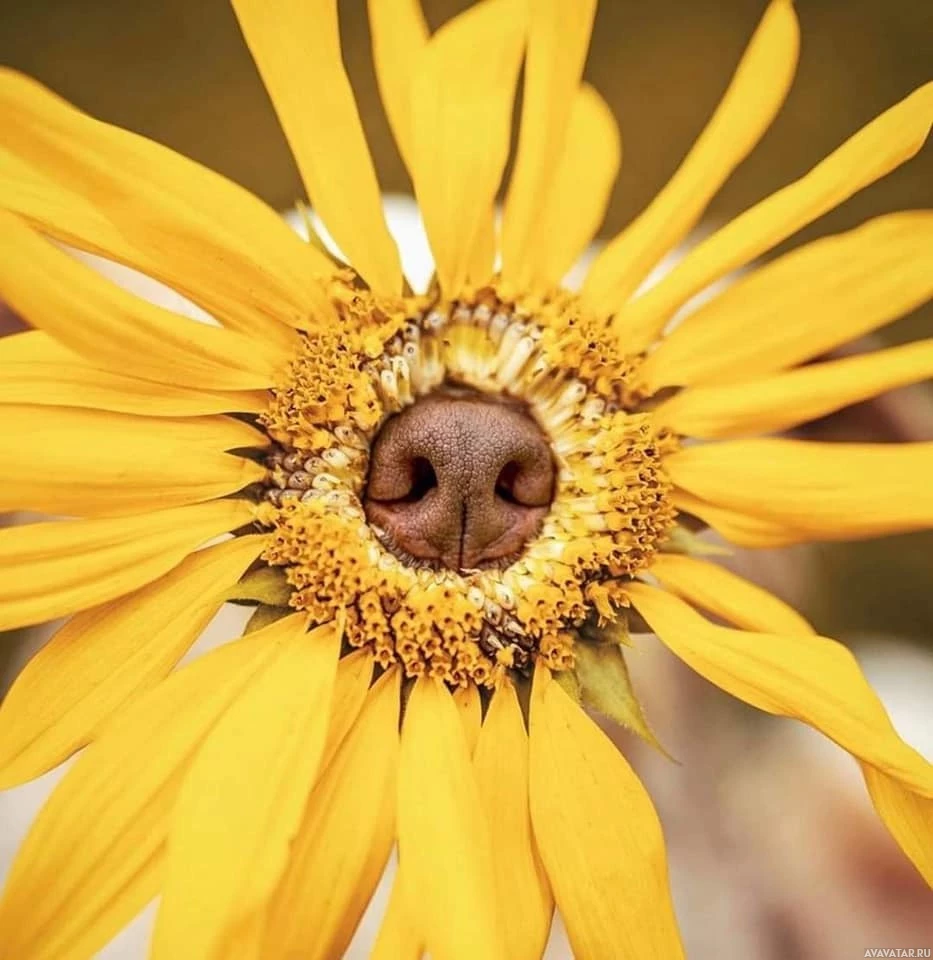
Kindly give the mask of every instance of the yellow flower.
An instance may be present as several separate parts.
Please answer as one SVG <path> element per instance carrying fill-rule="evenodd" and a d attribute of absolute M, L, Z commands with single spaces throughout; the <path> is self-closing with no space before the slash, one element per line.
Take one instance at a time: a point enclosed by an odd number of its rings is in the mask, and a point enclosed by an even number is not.
<path fill-rule="evenodd" d="M 933 120 L 933 83 L 893 106 L 811 170 L 699 244 L 656 286 L 639 293 L 644 276 L 693 229 L 716 190 L 755 145 L 780 107 L 795 72 L 799 31 L 790 1 L 773 0 L 706 130 L 656 200 L 598 255 L 579 294 L 559 284 L 598 228 L 621 159 L 618 132 L 604 101 L 580 79 L 594 13 L 594 0 L 483 0 L 430 36 L 415 0 L 370 2 L 375 62 L 387 114 L 414 184 L 438 271 L 430 291 L 412 294 L 404 282 L 340 53 L 335 0 L 234 0 L 235 10 L 292 148 L 312 203 L 347 260 L 341 264 L 236 185 L 145 139 L 91 120 L 20 74 L 0 74 L 1 296 L 39 329 L 0 341 L 3 470 L 0 507 L 68 516 L 0 532 L 0 629 L 72 616 L 22 673 L 0 710 L 0 783 L 7 788 L 50 770 L 84 746 L 26 837 L 0 906 L 0 939 L 10 960 L 88 958 L 158 894 L 154 958 L 342 956 L 395 844 L 401 864 L 374 957 L 540 958 L 556 903 L 578 958 L 681 957 L 658 816 L 633 771 L 580 705 L 590 705 L 652 737 L 629 686 L 621 647 L 630 606 L 694 670 L 745 702 L 813 725 L 858 759 L 876 810 L 925 879 L 933 884 L 933 767 L 899 738 L 851 655 L 775 598 L 699 555 L 687 530 L 700 519 L 734 543 L 757 547 L 918 529 L 933 524 L 933 444 L 826 444 L 755 435 L 776 432 L 933 373 L 933 340 L 845 360 L 799 365 L 910 310 L 933 293 L 933 214 L 903 211 L 803 247 L 753 271 L 674 325 L 670 319 L 699 291 L 752 260 L 917 153 Z M 473 540 L 476 521 L 444 513 L 430 524 L 459 523 L 457 551 L 417 512 L 438 477 L 385 478 L 371 463 L 418 444 L 433 401 L 484 451 L 484 438 L 459 415 L 476 409 L 550 465 L 502 472 L 493 518 L 510 550 Z M 183 294 L 218 321 L 207 326 L 136 299 L 72 257 L 48 238 L 133 266 Z M 229 598 L 258 607 L 245 637 L 174 669 L 220 606 Z M 515 85 L 524 58 L 525 86 L 517 157 L 498 232 L 494 206 L 508 152 Z M 476 452 L 462 443 L 445 469 L 457 473 Z"/>

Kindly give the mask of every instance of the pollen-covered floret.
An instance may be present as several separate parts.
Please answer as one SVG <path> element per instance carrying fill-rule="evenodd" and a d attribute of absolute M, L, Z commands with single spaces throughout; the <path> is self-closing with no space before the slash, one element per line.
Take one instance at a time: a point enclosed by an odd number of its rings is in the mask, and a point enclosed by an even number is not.
<path fill-rule="evenodd" d="M 433 675 L 455 685 L 493 685 L 504 670 L 527 670 L 537 656 L 557 671 L 573 666 L 576 632 L 594 609 L 600 618 L 612 618 L 624 603 L 623 584 L 647 565 L 674 525 L 674 513 L 660 457 L 676 441 L 654 430 L 649 415 L 626 409 L 627 388 L 639 359 L 622 354 L 600 321 L 582 313 L 575 298 L 562 294 L 532 302 L 508 299 L 489 287 L 453 304 L 420 298 L 388 302 L 351 287 L 345 278 L 333 288 L 342 328 L 309 332 L 261 421 L 277 445 L 269 459 L 271 477 L 259 518 L 273 533 L 264 560 L 283 569 L 292 590 L 291 605 L 322 621 L 346 610 L 346 641 L 354 647 L 369 646 L 382 666 L 401 662 L 408 676 Z M 541 427 L 551 446 L 558 474 L 554 500 L 537 534 L 508 566 L 455 571 L 400 557 L 366 520 L 361 501 L 366 482 L 370 444 L 387 418 L 445 383 L 521 399 Z"/>

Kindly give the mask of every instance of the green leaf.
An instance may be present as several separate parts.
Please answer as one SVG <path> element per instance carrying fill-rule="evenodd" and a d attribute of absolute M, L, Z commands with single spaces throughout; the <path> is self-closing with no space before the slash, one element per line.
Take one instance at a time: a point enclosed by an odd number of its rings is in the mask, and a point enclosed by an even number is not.
<path fill-rule="evenodd" d="M 279 607 L 287 607 L 292 593 L 292 588 L 287 582 L 283 568 L 263 566 L 247 574 L 241 581 L 230 588 L 225 595 L 225 599 L 232 602 L 255 603 Z"/>
<path fill-rule="evenodd" d="M 243 632 L 243 636 L 261 629 L 282 618 L 296 611 L 286 607 L 259 605 L 249 619 Z"/>
<path fill-rule="evenodd" d="M 575 673 L 582 695 L 582 702 L 589 708 L 615 721 L 633 732 L 670 759 L 670 756 L 657 739 L 649 725 L 632 686 L 629 671 L 621 649 L 616 645 L 587 643 L 582 640 L 575 645 Z"/>

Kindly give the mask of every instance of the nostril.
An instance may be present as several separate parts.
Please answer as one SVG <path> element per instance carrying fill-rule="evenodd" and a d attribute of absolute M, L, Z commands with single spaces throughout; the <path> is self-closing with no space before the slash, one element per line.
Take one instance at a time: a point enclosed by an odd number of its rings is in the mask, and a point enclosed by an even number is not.
<path fill-rule="evenodd" d="M 398 502 L 415 503 L 423 499 L 430 490 L 438 486 L 437 475 L 431 462 L 426 457 L 415 457 L 411 464 L 411 488 L 407 494 L 399 498 Z"/>
<path fill-rule="evenodd" d="M 515 488 L 515 483 L 521 469 L 520 465 L 514 460 L 506 464 L 501 470 L 497 478 L 495 485 L 495 495 L 500 499 L 512 504 L 523 505 L 516 495 Z"/>

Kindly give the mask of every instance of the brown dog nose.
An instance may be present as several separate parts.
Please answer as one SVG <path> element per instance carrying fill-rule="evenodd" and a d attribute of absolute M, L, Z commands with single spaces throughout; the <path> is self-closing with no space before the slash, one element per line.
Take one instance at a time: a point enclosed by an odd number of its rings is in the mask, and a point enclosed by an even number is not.
<path fill-rule="evenodd" d="M 373 445 L 364 505 L 368 521 L 384 531 L 390 543 L 413 557 L 439 563 L 453 570 L 466 570 L 514 556 L 536 532 L 551 503 L 556 475 L 549 446 L 537 423 L 520 407 L 463 388 L 427 395 L 386 422 Z"/>

